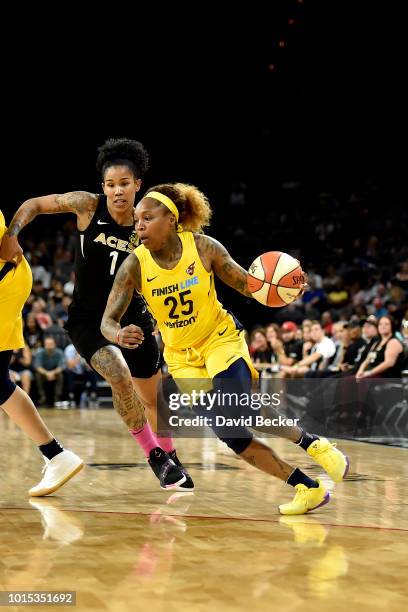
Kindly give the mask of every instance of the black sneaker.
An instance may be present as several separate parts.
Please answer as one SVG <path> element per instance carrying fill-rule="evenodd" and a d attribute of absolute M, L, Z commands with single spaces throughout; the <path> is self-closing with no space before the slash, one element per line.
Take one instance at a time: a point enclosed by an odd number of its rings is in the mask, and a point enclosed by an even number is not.
<path fill-rule="evenodd" d="M 178 458 L 175 449 L 169 453 L 169 456 L 180 469 L 186 478 L 186 481 L 181 485 L 180 485 L 179 489 L 185 491 L 194 491 L 194 483 L 186 468 L 182 464 Z"/>
<path fill-rule="evenodd" d="M 150 451 L 148 462 L 154 473 L 159 479 L 161 489 L 173 489 L 177 488 L 182 484 L 186 482 L 186 477 L 181 470 L 169 456 L 169 455 L 158 446 Z"/>

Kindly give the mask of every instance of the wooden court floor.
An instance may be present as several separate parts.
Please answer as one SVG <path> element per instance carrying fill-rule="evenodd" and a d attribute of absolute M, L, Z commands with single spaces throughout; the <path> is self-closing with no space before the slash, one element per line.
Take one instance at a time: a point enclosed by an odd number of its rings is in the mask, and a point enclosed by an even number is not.
<path fill-rule="evenodd" d="M 335 486 L 301 449 L 286 441 L 274 439 L 269 441 L 283 457 L 315 476 L 322 475 L 333 493 L 331 503 L 315 513 L 299 517 L 280 517 L 276 506 L 292 498 L 294 490 L 241 462 L 214 439 L 179 439 L 177 449 L 196 482 L 195 494 L 171 494 L 160 490 L 140 451 L 113 410 L 58 411 L 45 409 L 42 413 L 55 436 L 85 459 L 87 467 L 61 490 L 47 498 L 28 499 L 27 490 L 39 480 L 42 460 L 37 450 L 4 415 L 0 415 L 1 496 L 0 501 L 0 591 L 76 591 L 76 610 L 90 610 L 167 612 L 217 610 L 256 611 L 377 610 L 402 611 L 408 608 L 408 449 L 339 441 L 339 446 L 347 451 L 352 462 L 347 481 Z"/>

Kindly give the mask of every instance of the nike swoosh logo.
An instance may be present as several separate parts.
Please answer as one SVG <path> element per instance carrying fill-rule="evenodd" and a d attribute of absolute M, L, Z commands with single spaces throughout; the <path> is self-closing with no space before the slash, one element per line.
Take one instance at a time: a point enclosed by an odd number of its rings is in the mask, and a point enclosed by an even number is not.
<path fill-rule="evenodd" d="M 97 224 L 101 225 L 104 224 L 108 224 L 108 222 L 104 222 L 100 220 L 99 221 L 98 219 Z"/>
<path fill-rule="evenodd" d="M 221 336 L 227 331 L 227 326 L 222 332 L 218 332 L 218 335 Z"/>
<path fill-rule="evenodd" d="M 152 281 L 156 278 L 157 278 L 158 275 L 155 275 L 157 276 L 151 278 L 147 278 L 147 282 L 151 282 Z"/>

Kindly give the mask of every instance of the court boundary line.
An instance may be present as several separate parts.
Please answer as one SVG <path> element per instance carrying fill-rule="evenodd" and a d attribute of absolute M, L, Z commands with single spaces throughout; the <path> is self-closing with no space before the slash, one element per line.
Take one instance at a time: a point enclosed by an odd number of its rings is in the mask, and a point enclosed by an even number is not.
<path fill-rule="evenodd" d="M 258 522 L 280 524 L 279 519 L 256 518 L 248 517 L 213 516 L 181 514 L 162 514 L 163 518 L 167 516 L 181 519 L 184 518 L 199 520 L 228 520 L 241 521 Z M 53 507 L 64 512 L 85 513 L 131 516 L 154 516 L 155 512 L 132 512 L 85 509 L 74 509 L 64 508 L 57 506 Z M 371 529 L 385 531 L 391 531 L 408 532 L 408 528 L 387 527 L 368 525 L 352 525 L 329 523 L 320 523 L 322 526 L 344 528 Z M 0 507 L 0 511 L 15 510 L 38 512 L 39 510 L 34 508 L 16 507 Z M 308 525 L 309 524 L 306 520 L 304 523 L 297 522 L 296 524 Z M 310 516 L 316 516 L 311 513 Z"/>

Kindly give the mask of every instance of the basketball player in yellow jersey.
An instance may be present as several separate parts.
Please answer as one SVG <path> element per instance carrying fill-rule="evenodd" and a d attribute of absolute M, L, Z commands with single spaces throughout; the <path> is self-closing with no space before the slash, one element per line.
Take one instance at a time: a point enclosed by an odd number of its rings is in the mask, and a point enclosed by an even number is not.
<path fill-rule="evenodd" d="M 22 308 L 31 291 L 32 283 L 32 277 L 31 270 L 20 250 L 14 261 L 7 261 L 1 258 L 1 243 L 6 230 L 4 217 L 0 209 L 0 406 L 17 426 L 38 445 L 46 463 L 45 473 L 40 483 L 29 490 L 30 496 L 43 496 L 55 491 L 82 469 L 84 463 L 76 454 L 63 448 L 50 432 L 41 418 L 30 398 L 23 390 L 12 382 L 9 375 L 9 365 L 13 350 L 24 348 L 22 317 Z"/>
<path fill-rule="evenodd" d="M 247 297 L 252 297 L 246 286 L 247 272 L 237 264 L 218 241 L 201 233 L 204 226 L 208 225 L 212 211 L 205 196 L 194 186 L 177 183 L 160 185 L 150 189 L 136 207 L 136 230 L 141 244 L 123 263 L 116 276 L 102 321 L 101 331 L 112 342 L 121 330 L 120 322 L 135 289 L 142 293 L 158 325 L 165 344 L 164 356 L 171 374 L 181 388 L 186 381 L 202 379 L 204 385 L 209 380 L 217 398 L 233 391 L 240 396 L 251 393 L 251 377 L 255 376 L 240 324 L 218 303 L 213 279 L 214 273 L 225 283 Z M 252 465 L 296 487 L 297 491 L 293 502 L 279 506 L 281 514 L 303 514 L 329 502 L 329 494 L 319 480 L 314 480 L 279 458 L 269 446 L 253 437 L 248 428 L 237 426 L 225 436 L 225 430 L 212 426 L 215 433 L 235 452 Z M 348 459 L 327 440 L 306 432 L 297 427 L 278 428 L 276 433 L 297 443 L 326 470 L 333 480 L 340 481 L 348 471 Z M 217 405 L 218 412 L 225 413 L 225 406 Z"/>

